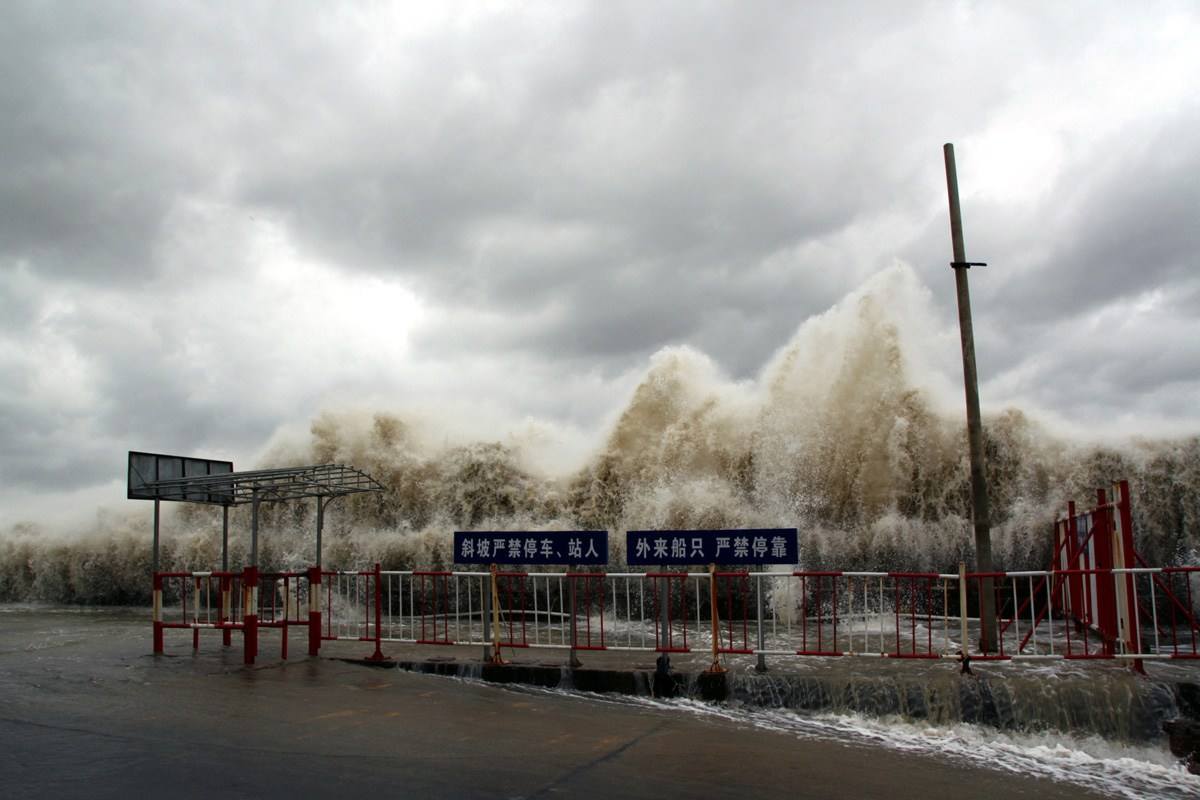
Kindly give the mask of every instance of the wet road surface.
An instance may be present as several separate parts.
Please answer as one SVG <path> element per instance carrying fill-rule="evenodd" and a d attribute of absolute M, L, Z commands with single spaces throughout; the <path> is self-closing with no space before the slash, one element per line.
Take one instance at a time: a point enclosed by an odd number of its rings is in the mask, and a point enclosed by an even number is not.
<path fill-rule="evenodd" d="M 0 614 L 0 795 L 15 798 L 136 798 L 149 792 L 162 797 L 349 797 L 381 794 L 405 797 L 521 798 L 568 797 L 726 797 L 789 798 L 884 797 L 898 800 L 967 794 L 974 798 L 1084 798 L 1101 796 L 1075 786 L 985 769 L 941 758 L 747 728 L 723 720 L 560 695 L 509 690 L 473 682 L 361 667 L 323 658 L 244 668 L 239 647 L 220 652 L 211 636 L 198 655 L 150 656 L 150 627 L 143 612 L 9 609 Z"/>

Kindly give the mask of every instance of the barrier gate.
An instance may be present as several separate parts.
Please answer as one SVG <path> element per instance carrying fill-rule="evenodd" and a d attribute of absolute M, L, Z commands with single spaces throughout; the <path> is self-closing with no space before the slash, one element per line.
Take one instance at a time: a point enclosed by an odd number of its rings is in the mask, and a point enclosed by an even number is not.
<path fill-rule="evenodd" d="M 367 659 L 382 660 L 381 592 L 382 570 L 377 563 L 373 570 L 333 572 L 311 568 L 303 572 L 261 573 L 251 566 L 240 572 L 159 572 L 154 574 L 153 607 L 153 648 L 156 655 L 165 651 L 164 632 L 171 629 L 191 630 L 193 650 L 198 649 L 202 630 L 220 630 L 224 647 L 230 645 L 234 631 L 243 633 L 244 664 L 253 665 L 258 655 L 260 632 L 279 630 L 281 659 L 288 659 L 289 631 L 299 626 L 308 632 L 308 655 L 318 655 L 321 641 L 373 641 L 376 650 Z M 164 597 L 177 597 L 178 604 L 164 605 Z"/>

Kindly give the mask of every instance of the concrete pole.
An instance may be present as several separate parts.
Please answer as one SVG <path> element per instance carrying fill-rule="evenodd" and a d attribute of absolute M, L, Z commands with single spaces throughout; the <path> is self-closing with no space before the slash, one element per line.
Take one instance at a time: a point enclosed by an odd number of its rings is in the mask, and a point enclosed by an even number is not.
<path fill-rule="evenodd" d="M 986 481 L 984 443 L 978 392 L 978 382 L 968 281 L 969 264 L 966 260 L 953 144 L 947 143 L 944 147 L 954 262 L 953 266 L 956 285 L 967 414 L 972 502 L 976 551 L 976 571 L 987 574 L 993 571 L 990 535 L 990 506 Z M 989 653 L 996 650 L 993 579 L 987 576 L 980 581 L 980 652 Z"/>

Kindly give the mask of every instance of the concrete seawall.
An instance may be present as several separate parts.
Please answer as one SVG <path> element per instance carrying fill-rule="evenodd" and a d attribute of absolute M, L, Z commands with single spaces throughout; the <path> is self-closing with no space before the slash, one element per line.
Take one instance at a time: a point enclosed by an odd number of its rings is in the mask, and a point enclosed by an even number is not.
<path fill-rule="evenodd" d="M 745 707 L 783 708 L 806 712 L 856 713 L 876 717 L 892 717 L 947 725 L 967 723 L 1014 731 L 1057 731 L 1095 735 L 1119 742 L 1165 742 L 1164 724 L 1174 720 L 1200 722 L 1200 688 L 1193 668 L 1153 664 L 1148 677 L 1108 664 L 1075 663 L 1036 667 L 1011 664 L 977 665 L 972 676 L 960 675 L 956 666 L 948 662 L 885 661 L 844 658 L 798 660 L 764 673 L 755 672 L 751 663 L 731 659 L 726 673 L 707 673 L 703 659 L 685 655 L 672 675 L 677 696 L 713 703 L 732 702 Z M 549 656 L 542 660 L 522 654 L 503 665 L 488 664 L 467 654 L 443 655 L 435 648 L 407 648 L 383 664 L 349 657 L 350 662 L 420 673 L 574 691 L 651 696 L 655 673 L 648 654 L 588 653 L 588 666 L 573 669 Z"/>

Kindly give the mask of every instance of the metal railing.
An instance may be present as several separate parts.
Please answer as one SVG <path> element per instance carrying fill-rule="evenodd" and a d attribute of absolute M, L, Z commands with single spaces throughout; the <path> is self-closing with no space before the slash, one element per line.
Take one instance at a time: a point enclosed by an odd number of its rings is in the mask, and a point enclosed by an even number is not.
<path fill-rule="evenodd" d="M 273 573 L 193 572 L 159 573 L 155 576 L 155 650 L 160 653 L 163 629 L 190 628 L 197 648 L 201 629 L 222 629 L 227 645 L 231 631 L 244 630 L 251 664 L 259 630 L 279 629 L 285 659 L 289 627 L 308 626 L 309 654 L 317 654 L 322 641 L 372 642 L 380 659 L 382 643 L 564 649 L 575 651 L 712 652 L 713 657 L 873 657 L 907 659 L 1035 660 L 1060 659 L 1200 659 L 1200 567 L 1151 567 L 976 573 L 856 572 L 840 571 L 570 572 L 383 570 L 377 565 L 369 570 Z M 994 588 L 995 620 L 979 619 L 980 593 L 987 577 Z M 996 627 L 996 649 L 985 653 L 978 647 L 984 625 Z M 1097 626 L 1102 600 L 1118 626 Z M 172 604 L 163 607 L 164 586 Z"/>
<path fill-rule="evenodd" d="M 1200 636 L 1194 599 L 1200 596 L 1200 567 L 1166 567 L 1085 571 L 1114 585 L 1114 594 L 1127 583 L 1149 622 L 1125 621 L 1139 631 L 1119 639 L 1106 638 L 1088 619 L 1067 612 L 1072 570 L 971 573 L 849 572 L 837 571 L 749 572 L 496 572 L 500 647 L 686 652 L 713 649 L 723 655 L 859 656 L 910 659 L 960 658 L 962 650 L 972 659 L 1199 658 Z M 397 643 L 486 646 L 492 644 L 490 572 L 473 571 L 382 571 L 382 641 Z M 992 578 L 996 599 L 997 650 L 980 651 L 979 588 L 986 576 Z"/>
<path fill-rule="evenodd" d="M 192 631 L 193 649 L 199 649 L 200 631 L 207 629 L 222 630 L 225 644 L 230 644 L 231 631 L 242 629 L 244 621 L 245 598 L 242 573 L 214 571 L 195 571 L 191 572 L 160 572 L 155 574 L 153 587 L 154 641 L 155 652 L 163 652 L 164 630 L 185 629 Z"/>

